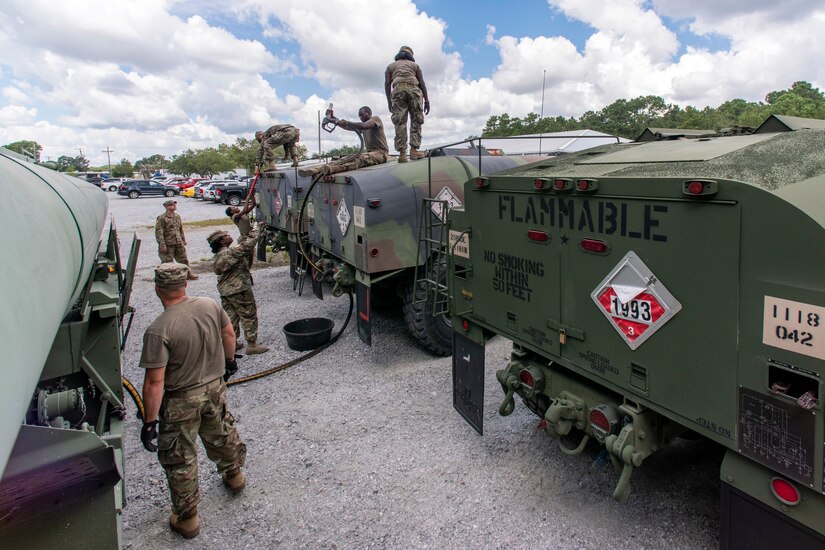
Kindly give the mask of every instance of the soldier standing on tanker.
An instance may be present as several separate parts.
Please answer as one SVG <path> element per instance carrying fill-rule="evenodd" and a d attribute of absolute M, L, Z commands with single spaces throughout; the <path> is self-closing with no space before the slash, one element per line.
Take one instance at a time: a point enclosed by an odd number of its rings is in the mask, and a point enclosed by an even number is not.
<path fill-rule="evenodd" d="M 257 153 L 255 165 L 261 172 L 276 171 L 276 164 L 275 149 L 279 146 L 283 146 L 284 150 L 284 160 L 292 159 L 292 167 L 298 166 L 298 158 L 296 145 L 300 138 L 300 130 L 290 124 L 272 125 L 265 131 L 257 131 L 254 138 L 259 142 L 260 147 Z"/>
<path fill-rule="evenodd" d="M 366 152 L 348 156 L 325 165 L 299 170 L 298 175 L 303 176 L 314 176 L 318 174 L 328 175 L 357 169 L 363 167 L 386 163 L 388 156 L 388 146 L 380 117 L 372 115 L 372 110 L 368 106 L 364 106 L 359 109 L 358 115 L 361 122 L 352 122 L 330 116 L 324 119 L 346 130 L 362 132 L 363 139 Z"/>
<path fill-rule="evenodd" d="M 159 461 L 165 471 L 171 495 L 172 511 L 169 522 L 171 528 L 186 538 L 198 536 L 200 525 L 198 513 L 199 496 L 196 437 L 200 437 L 209 459 L 215 463 L 225 485 L 236 495 L 245 488 L 245 477 L 240 468 L 244 465 L 247 450 L 234 425 L 234 418 L 227 408 L 225 379 L 237 370 L 235 359 L 235 336 L 229 316 L 213 299 L 186 296 L 186 281 L 189 270 L 185 264 L 165 263 L 155 269 L 155 291 L 165 310 L 147 329 L 144 335 L 140 366 L 145 369 L 143 392 L 145 416 L 140 440 L 148 451 L 157 452 Z"/>
<path fill-rule="evenodd" d="M 233 240 L 227 231 L 216 230 L 206 238 L 214 254 L 213 269 L 218 276 L 217 284 L 222 306 L 229 316 L 237 338 L 240 338 L 240 329 L 242 325 L 247 344 L 246 353 L 249 355 L 267 352 L 269 348 L 257 343 L 258 329 L 257 307 L 252 289 L 252 280 L 247 257 L 255 248 L 258 236 L 258 228 L 252 228 L 248 234 L 239 238 L 238 244 L 232 245 Z M 236 348 L 244 347 L 240 341 L 236 341 Z"/>
<path fill-rule="evenodd" d="M 424 115 L 429 113 L 430 107 L 428 94 L 421 69 L 415 62 L 412 48 L 403 45 L 395 57 L 395 61 L 388 66 L 385 72 L 385 90 L 392 121 L 395 127 L 394 147 L 400 154 L 398 162 L 407 162 L 407 122 L 408 116 L 410 121 L 409 139 L 410 149 L 410 158 L 414 160 L 426 157 L 425 153 L 420 152 L 421 138 L 421 126 L 424 122 Z"/>
<path fill-rule="evenodd" d="M 183 229 L 181 217 L 176 213 L 176 207 L 177 201 L 173 200 L 167 200 L 162 204 L 166 209 L 165 213 L 158 216 L 156 220 L 155 233 L 159 248 L 159 256 L 162 263 L 166 263 L 174 261 L 184 264 L 188 266 L 189 262 L 186 252 L 187 243 Z M 188 280 L 195 280 L 200 278 L 189 270 L 188 275 Z"/>

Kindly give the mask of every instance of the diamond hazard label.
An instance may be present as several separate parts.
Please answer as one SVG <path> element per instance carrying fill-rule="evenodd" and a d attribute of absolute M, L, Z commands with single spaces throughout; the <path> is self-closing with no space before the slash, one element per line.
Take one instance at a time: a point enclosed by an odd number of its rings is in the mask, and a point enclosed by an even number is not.
<path fill-rule="evenodd" d="M 346 235 L 349 224 L 351 220 L 351 217 L 349 213 L 344 199 L 342 197 L 336 216 L 342 235 Z"/>
<path fill-rule="evenodd" d="M 274 201 L 276 215 L 279 215 L 282 209 L 283 204 L 280 196 L 280 192 L 277 192 Z"/>
<path fill-rule="evenodd" d="M 635 253 L 629 252 L 591 294 L 592 298 L 602 312 L 630 347 L 635 350 L 648 338 L 660 328 L 681 309 L 681 305 L 647 267 Z"/>

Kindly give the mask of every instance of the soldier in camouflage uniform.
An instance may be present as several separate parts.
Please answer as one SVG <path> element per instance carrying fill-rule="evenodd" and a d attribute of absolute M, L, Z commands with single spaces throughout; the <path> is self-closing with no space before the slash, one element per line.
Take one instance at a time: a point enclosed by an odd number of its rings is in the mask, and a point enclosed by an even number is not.
<path fill-rule="evenodd" d="M 284 149 L 284 161 L 291 158 L 293 167 L 298 166 L 298 158 L 296 145 L 300 138 L 300 130 L 292 125 L 286 124 L 275 125 L 264 131 L 259 131 L 255 133 L 255 139 L 259 142 L 260 146 L 257 152 L 255 166 L 261 171 L 274 171 L 276 168 L 275 148 L 282 145 Z"/>
<path fill-rule="evenodd" d="M 147 451 L 156 452 L 166 474 L 172 500 L 172 513 L 169 519 L 170 527 L 187 539 L 198 535 L 200 526 L 198 511 L 199 500 L 198 465 L 196 441 L 200 437 L 208 458 L 215 463 L 225 485 L 236 495 L 245 488 L 245 477 L 241 469 L 244 464 L 247 450 L 234 425 L 234 419 L 227 406 L 224 378 L 227 373 L 237 371 L 234 355 L 235 335 L 229 317 L 213 299 L 186 296 L 186 281 L 189 270 L 185 264 L 164 263 L 155 270 L 155 290 L 165 310 L 147 329 L 144 335 L 140 366 L 145 369 L 143 396 L 145 411 L 141 440 Z"/>
<path fill-rule="evenodd" d="M 358 113 L 361 122 L 354 122 L 327 116 L 327 120 L 344 129 L 362 132 L 366 152 L 357 153 L 329 163 L 325 165 L 298 170 L 299 176 L 314 176 L 318 174 L 325 175 L 354 170 L 363 167 L 386 163 L 388 156 L 388 148 L 381 119 L 377 116 L 373 116 L 371 109 L 367 106 L 363 106 Z"/>
<path fill-rule="evenodd" d="M 427 156 L 420 151 L 421 139 L 421 126 L 424 122 L 424 115 L 429 113 L 430 107 L 427 90 L 420 67 L 415 62 L 412 49 L 407 46 L 403 46 L 395 57 L 395 61 L 388 66 L 385 72 L 385 90 L 392 121 L 395 127 L 394 147 L 400 154 L 398 162 L 407 162 L 407 122 L 408 116 L 410 121 L 409 139 L 410 149 L 410 158 L 414 160 Z"/>
<path fill-rule="evenodd" d="M 232 245 L 233 240 L 227 231 L 217 230 L 210 234 L 207 239 L 213 252 L 213 270 L 218 276 L 217 284 L 222 306 L 229 316 L 236 334 L 239 338 L 242 326 L 247 344 L 246 354 L 257 354 L 266 352 L 269 348 L 257 343 L 258 329 L 257 307 L 252 289 L 252 281 L 247 258 L 248 254 L 255 248 L 259 229 L 254 228 L 246 235 L 239 238 L 238 244 Z M 239 341 L 236 345 L 241 346 Z"/>
<path fill-rule="evenodd" d="M 244 238 L 248 236 L 252 229 L 252 225 L 247 214 L 254 209 L 256 204 L 253 196 L 245 206 L 243 210 L 234 206 L 228 206 L 225 212 L 227 216 L 231 218 L 233 222 L 239 230 L 240 237 Z M 253 267 L 254 255 L 253 250 L 249 250 L 247 257 L 249 268 Z"/>
<path fill-rule="evenodd" d="M 174 261 L 188 265 L 189 263 L 185 248 L 187 244 L 180 216 L 176 212 L 176 207 L 177 201 L 173 200 L 167 200 L 163 204 L 166 209 L 165 213 L 156 218 L 155 233 L 159 248 L 159 256 L 162 263 L 166 263 Z M 189 272 L 188 280 L 195 280 L 199 277 L 190 271 Z"/>

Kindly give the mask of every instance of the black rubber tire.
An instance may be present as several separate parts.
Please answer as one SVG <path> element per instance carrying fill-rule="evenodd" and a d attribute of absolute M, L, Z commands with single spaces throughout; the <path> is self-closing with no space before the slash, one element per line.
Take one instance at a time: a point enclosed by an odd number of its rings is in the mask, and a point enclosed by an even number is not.
<path fill-rule="evenodd" d="M 130 199 L 134 199 L 139 197 L 140 195 L 141 194 L 137 191 L 131 191 L 127 194 Z"/>
<path fill-rule="evenodd" d="M 404 284 L 402 296 L 402 308 L 406 324 L 414 338 L 432 353 L 443 356 L 452 355 L 453 330 L 448 315 L 432 316 L 432 301 L 414 303 L 419 299 L 423 299 L 426 295 L 426 286 L 420 280 L 418 286 L 414 285 L 414 279 L 411 275 Z"/>
<path fill-rule="evenodd" d="M 108 188 L 108 191 L 113 192 L 118 190 L 118 186 L 114 185 L 110 185 Z"/>
<path fill-rule="evenodd" d="M 232 206 L 236 206 L 240 205 L 241 201 L 241 197 L 237 195 L 231 195 L 227 200 L 228 204 Z"/>
<path fill-rule="evenodd" d="M 171 197 L 175 195 L 175 193 L 173 190 L 169 189 L 165 191 L 164 194 L 167 197 Z"/>

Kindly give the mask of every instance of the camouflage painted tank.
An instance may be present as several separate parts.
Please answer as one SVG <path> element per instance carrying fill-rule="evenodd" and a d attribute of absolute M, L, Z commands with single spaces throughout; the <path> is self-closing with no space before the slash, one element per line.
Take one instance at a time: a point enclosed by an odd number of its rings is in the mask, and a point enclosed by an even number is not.
<path fill-rule="evenodd" d="M 430 314 L 424 290 L 415 288 L 415 268 L 430 261 L 418 239 L 424 198 L 443 200 L 453 207 L 463 204 L 465 181 L 478 175 L 498 173 L 535 161 L 541 157 L 484 155 L 478 156 L 441 156 L 404 164 L 393 162 L 320 178 L 310 192 L 311 178 L 298 176 L 295 170 L 288 169 L 259 182 L 259 219 L 264 220 L 270 233 L 288 244 L 293 275 L 298 277 L 300 263 L 297 244 L 298 219 L 303 205 L 303 226 L 306 233 L 305 249 L 312 257 L 315 268 L 311 268 L 313 289 L 317 297 L 323 298 L 322 281 L 331 284 L 335 296 L 354 291 L 357 297 L 359 334 L 366 343 L 371 343 L 371 300 L 393 300 L 395 295 L 400 297 L 408 325 L 414 337 L 433 352 L 444 355 L 451 353 L 451 330 L 447 316 Z M 437 226 L 439 222 L 435 207 L 429 214 Z M 436 239 L 441 237 L 441 231 L 436 229 Z"/>

